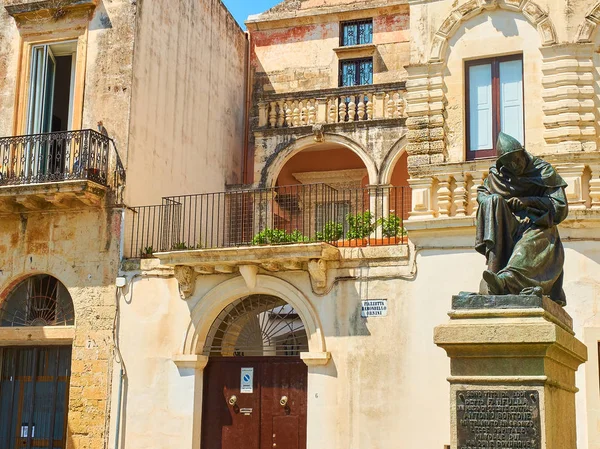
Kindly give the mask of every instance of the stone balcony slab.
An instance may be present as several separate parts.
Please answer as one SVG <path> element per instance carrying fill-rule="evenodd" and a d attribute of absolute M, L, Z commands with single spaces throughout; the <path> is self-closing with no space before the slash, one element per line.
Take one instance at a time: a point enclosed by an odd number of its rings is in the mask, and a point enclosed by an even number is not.
<path fill-rule="evenodd" d="M 108 188 L 89 180 L 76 180 L 33 184 L 0 186 L 0 213 L 17 213 L 53 209 L 64 209 L 86 207 L 100 207 L 105 199 Z"/>

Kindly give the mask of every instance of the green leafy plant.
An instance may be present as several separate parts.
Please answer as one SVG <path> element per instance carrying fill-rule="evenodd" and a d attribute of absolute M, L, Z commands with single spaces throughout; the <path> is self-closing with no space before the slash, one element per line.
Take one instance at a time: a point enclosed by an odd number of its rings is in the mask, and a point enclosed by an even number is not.
<path fill-rule="evenodd" d="M 152 258 L 153 256 L 154 250 L 152 246 L 147 246 L 149 247 L 145 247 L 141 252 L 141 258 Z"/>
<path fill-rule="evenodd" d="M 177 242 L 173 244 L 171 248 L 173 250 L 185 250 L 190 249 L 185 242 Z M 193 247 L 192 248 L 193 250 Z"/>
<path fill-rule="evenodd" d="M 277 229 L 270 229 L 268 228 L 256 234 L 252 240 L 252 245 L 278 244 L 289 243 L 308 242 L 309 238 L 303 235 L 300 231 L 296 230 L 289 233 L 285 230 Z"/>
<path fill-rule="evenodd" d="M 386 237 L 392 238 L 395 237 L 406 235 L 406 232 L 402 226 L 402 219 L 394 214 L 390 214 L 389 217 L 381 219 L 381 224 L 382 234 Z"/>
<path fill-rule="evenodd" d="M 352 214 L 347 214 L 347 220 L 349 227 L 347 235 L 348 239 L 362 239 L 367 237 L 373 232 L 374 228 L 374 224 L 372 219 L 372 215 L 370 211 L 366 211 L 362 213 Z"/>
<path fill-rule="evenodd" d="M 334 221 L 330 221 L 325 224 L 321 232 L 316 232 L 316 240 L 329 242 L 332 241 L 336 241 L 342 238 L 344 232 L 344 228 L 343 224 Z"/>

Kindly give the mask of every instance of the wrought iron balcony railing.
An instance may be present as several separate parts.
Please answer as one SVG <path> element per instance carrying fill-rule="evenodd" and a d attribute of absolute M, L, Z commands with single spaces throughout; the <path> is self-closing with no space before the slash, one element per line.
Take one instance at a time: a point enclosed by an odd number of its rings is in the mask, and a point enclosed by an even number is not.
<path fill-rule="evenodd" d="M 332 89 L 266 95 L 258 101 L 258 127 L 270 129 L 292 128 L 317 124 L 331 124 L 404 118 L 405 114 L 405 82 L 396 83 L 343 87 Z"/>
<path fill-rule="evenodd" d="M 74 180 L 89 180 L 105 186 L 110 187 L 116 177 L 116 173 L 122 171 L 121 163 L 116 152 L 110 138 L 93 130 L 88 129 L 76 131 L 65 131 L 39 134 L 0 138 L 0 186 L 46 183 Z"/>
<path fill-rule="evenodd" d="M 352 189 L 335 189 L 324 184 L 277 187 L 270 189 L 244 190 L 164 198 L 161 205 L 139 207 L 131 209 L 127 221 L 126 257 L 150 257 L 157 252 L 163 252 L 248 246 L 294 244 L 325 242 L 338 246 L 371 246 L 396 245 L 405 242 L 403 223 L 410 210 L 410 188 L 383 186 Z"/>

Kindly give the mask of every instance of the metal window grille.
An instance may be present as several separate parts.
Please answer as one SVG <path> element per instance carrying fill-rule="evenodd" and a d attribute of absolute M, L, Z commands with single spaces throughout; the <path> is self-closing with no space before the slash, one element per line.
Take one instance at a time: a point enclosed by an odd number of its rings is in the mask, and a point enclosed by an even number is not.
<path fill-rule="evenodd" d="M 348 46 L 369 44 L 373 42 L 373 19 L 365 19 L 365 20 L 342 22 L 341 25 L 341 31 L 340 42 L 341 46 Z"/>
<path fill-rule="evenodd" d="M 373 85 L 373 58 L 363 58 L 361 59 L 344 60 L 340 61 L 340 78 L 339 83 L 340 87 L 347 87 L 361 85 Z"/>

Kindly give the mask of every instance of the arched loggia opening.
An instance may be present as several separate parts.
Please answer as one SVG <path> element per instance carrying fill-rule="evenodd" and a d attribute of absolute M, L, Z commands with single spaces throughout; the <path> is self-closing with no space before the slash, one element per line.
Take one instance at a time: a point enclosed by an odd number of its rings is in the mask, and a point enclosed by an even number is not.
<path fill-rule="evenodd" d="M 17 284 L 6 296 L 0 307 L 0 329 L 4 331 L 3 345 L 0 349 L 0 440 L 0 448 L 15 449 L 24 447 L 65 448 L 67 436 L 67 418 L 72 349 L 70 345 L 58 345 L 48 338 L 30 338 L 39 335 L 38 328 L 43 328 L 49 334 L 49 329 L 71 327 L 75 321 L 73 301 L 66 287 L 57 279 L 48 275 L 41 274 L 29 277 Z M 9 328 L 29 328 L 30 339 L 18 342 L 18 335 L 12 336 Z"/>
<path fill-rule="evenodd" d="M 308 350 L 308 336 L 301 318 L 292 306 L 278 296 L 257 294 L 241 297 L 225 307 L 211 325 L 202 353 L 209 358 L 204 374 L 204 384 L 201 443 L 202 449 L 233 449 L 242 446 L 249 449 L 259 449 L 263 447 L 285 447 L 306 448 L 307 432 L 307 405 L 308 369 L 300 358 L 300 353 Z"/>

